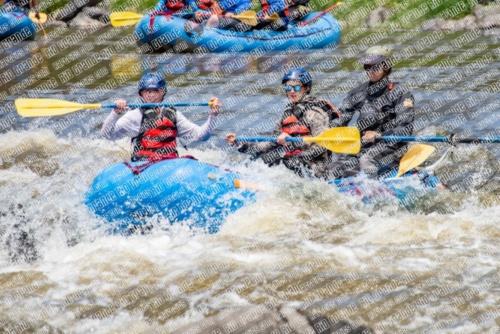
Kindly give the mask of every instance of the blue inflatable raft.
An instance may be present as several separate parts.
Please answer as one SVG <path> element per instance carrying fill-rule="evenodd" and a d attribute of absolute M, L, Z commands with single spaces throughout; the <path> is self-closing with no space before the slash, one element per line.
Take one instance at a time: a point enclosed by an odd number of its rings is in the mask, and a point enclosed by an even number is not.
<path fill-rule="evenodd" d="M 178 52 L 187 51 L 202 54 L 210 52 L 254 52 L 259 55 L 265 52 L 285 50 L 294 47 L 301 49 L 318 49 L 337 45 L 340 39 L 341 31 L 339 23 L 328 13 L 303 26 L 296 25 L 288 27 L 287 31 L 259 30 L 241 32 L 219 29 L 207 29 L 201 24 L 194 29 L 188 20 L 174 16 L 158 15 L 154 17 L 154 22 L 150 30 L 150 15 L 145 15 L 138 23 L 135 29 L 138 44 L 144 52 L 159 52 L 173 48 Z M 304 22 L 315 17 L 318 13 L 314 12 L 307 15 L 303 20 Z"/>
<path fill-rule="evenodd" d="M 22 12 L 1 12 L 0 8 L 0 41 L 8 39 L 14 42 L 25 40 L 34 40 L 36 35 L 36 31 L 34 22 L 28 17 L 28 15 Z"/>
<path fill-rule="evenodd" d="M 159 162 L 147 166 L 142 162 L 121 163 L 108 167 L 96 177 L 86 195 L 86 205 L 98 215 L 113 223 L 112 232 L 127 234 L 137 225 L 142 225 L 155 216 L 168 219 L 169 223 L 186 222 L 191 228 L 201 228 L 210 233 L 216 233 L 220 225 L 227 215 L 237 210 L 249 202 L 253 201 L 254 193 L 250 191 L 237 188 L 234 182 L 242 177 L 234 173 L 223 171 L 215 166 L 191 159 L 179 158 Z"/>
<path fill-rule="evenodd" d="M 86 195 L 86 204 L 90 210 L 108 221 L 112 233 L 127 234 L 157 218 L 168 219 L 169 223 L 183 222 L 192 228 L 199 228 L 210 233 L 216 233 L 224 220 L 229 214 L 254 201 L 254 191 L 238 188 L 236 180 L 240 180 L 243 176 L 230 172 L 224 171 L 214 166 L 191 159 L 180 158 L 158 162 L 148 166 L 143 162 L 121 163 L 108 167 L 97 176 Z M 430 177 L 425 173 L 410 172 L 401 178 L 390 178 L 379 181 L 363 182 L 355 178 L 348 178 L 329 182 L 335 185 L 340 193 L 362 197 L 363 203 L 373 203 L 389 197 L 396 198 L 406 207 L 411 206 L 415 198 L 433 189 L 438 181 L 436 177 Z M 406 177 L 417 174 L 421 182 L 421 192 L 408 185 Z"/>

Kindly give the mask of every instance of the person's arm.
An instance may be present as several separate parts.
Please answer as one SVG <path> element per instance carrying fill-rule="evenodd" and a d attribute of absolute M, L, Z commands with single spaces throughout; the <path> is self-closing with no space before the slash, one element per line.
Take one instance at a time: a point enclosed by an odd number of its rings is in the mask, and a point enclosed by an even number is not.
<path fill-rule="evenodd" d="M 383 136 L 392 135 L 410 136 L 413 131 L 413 125 L 415 112 L 414 107 L 414 97 L 409 91 L 399 97 L 394 104 L 394 112 L 396 113 L 396 117 L 387 124 L 384 125 L 384 129 L 388 129 L 381 133 Z"/>
<path fill-rule="evenodd" d="M 304 122 L 310 130 L 313 137 L 315 137 L 328 130 L 329 128 L 329 119 L 327 115 L 323 110 L 319 111 L 310 110 L 306 110 L 304 116 Z M 300 147 L 303 151 L 301 155 L 310 155 L 312 158 L 324 153 L 326 149 L 314 143 L 305 142 L 300 145 Z M 317 108 L 316 106 L 311 108 Z"/>
<path fill-rule="evenodd" d="M 134 109 L 128 111 L 121 115 L 116 113 L 115 111 L 112 111 L 106 119 L 101 130 L 101 135 L 105 138 L 111 140 L 116 140 L 127 137 L 131 138 L 135 137 L 139 134 L 141 121 L 142 121 L 142 114 L 140 109 Z"/>
<path fill-rule="evenodd" d="M 222 102 L 216 97 L 212 97 L 210 100 L 211 105 L 210 110 L 210 114 L 208 120 L 201 126 L 196 125 L 187 119 L 183 114 L 176 110 L 176 124 L 178 135 L 179 137 L 183 137 L 190 141 L 205 141 L 209 139 L 213 130 L 216 125 L 216 117 L 218 113 L 222 106 Z"/>
<path fill-rule="evenodd" d="M 40 19 L 39 8 L 38 10 L 39 4 L 38 0 L 31 0 L 31 8 L 33 9 L 35 13 L 35 17 L 38 19 Z"/>
<path fill-rule="evenodd" d="M 347 126 L 356 111 L 352 102 L 352 96 L 351 92 L 349 92 L 342 102 L 339 108 L 340 116 L 341 117 L 337 119 L 332 122 L 332 126 Z"/>
<path fill-rule="evenodd" d="M 189 141 L 205 141 L 209 139 L 213 130 L 216 125 L 216 116 L 209 115 L 208 120 L 201 126 L 196 125 L 187 119 L 181 112 L 177 111 L 176 114 L 177 122 L 177 126 L 178 136 L 185 138 Z"/>

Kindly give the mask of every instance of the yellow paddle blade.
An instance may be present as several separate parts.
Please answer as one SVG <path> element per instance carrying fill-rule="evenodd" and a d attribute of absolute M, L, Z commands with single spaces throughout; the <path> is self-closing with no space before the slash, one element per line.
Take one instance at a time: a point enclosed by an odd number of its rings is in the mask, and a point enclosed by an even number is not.
<path fill-rule="evenodd" d="M 256 12 L 252 11 L 245 11 L 237 15 L 234 15 L 234 18 L 239 20 L 242 22 L 252 26 L 256 26 L 258 23 L 257 16 Z"/>
<path fill-rule="evenodd" d="M 115 27 L 126 26 L 135 25 L 138 21 L 142 19 L 143 15 L 141 14 L 136 13 L 132 12 L 113 12 L 110 16 L 110 21 L 112 26 Z"/>
<path fill-rule="evenodd" d="M 396 177 L 400 177 L 400 176 L 417 167 L 425 161 L 435 150 L 434 146 L 419 144 L 411 147 L 403 157 L 400 161 L 398 175 L 397 173 Z"/>
<path fill-rule="evenodd" d="M 74 112 L 83 109 L 101 108 L 101 104 L 82 104 L 66 101 L 54 99 L 16 99 L 15 104 L 18 114 L 24 117 L 58 116 Z"/>
<path fill-rule="evenodd" d="M 307 137 L 302 139 L 307 142 L 312 142 L 326 148 L 331 151 L 338 153 L 347 154 L 355 154 L 359 153 L 361 146 L 360 135 L 359 130 L 355 127 L 339 127 L 330 129 L 315 137 Z"/>
<path fill-rule="evenodd" d="M 47 14 L 39 12 L 40 19 L 36 18 L 34 11 L 29 13 L 29 18 L 35 23 L 39 23 L 44 24 L 47 20 Z"/>
<path fill-rule="evenodd" d="M 275 13 L 274 13 L 268 17 L 269 20 L 274 22 L 275 21 L 279 20 L 280 18 L 279 14 Z"/>

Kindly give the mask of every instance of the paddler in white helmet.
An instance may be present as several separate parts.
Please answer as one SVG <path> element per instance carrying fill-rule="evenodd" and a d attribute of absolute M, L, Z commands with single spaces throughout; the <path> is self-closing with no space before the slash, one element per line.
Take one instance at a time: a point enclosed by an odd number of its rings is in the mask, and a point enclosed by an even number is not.
<path fill-rule="evenodd" d="M 407 145 L 403 143 L 395 143 L 375 142 L 375 137 L 391 135 L 407 136 L 412 134 L 414 118 L 414 98 L 408 86 L 392 81 L 389 77 L 392 71 L 392 53 L 390 48 L 386 46 L 374 46 L 367 49 L 365 53 L 359 60 L 363 66 L 369 80 L 350 90 L 339 108 L 342 116 L 344 125 L 355 126 L 361 131 L 363 143 L 361 152 L 357 156 L 359 167 L 362 172 L 373 178 L 397 168 L 399 162 L 407 150 Z M 331 173 L 336 174 L 335 177 L 345 176 L 337 173 L 344 168 L 337 162 L 329 166 Z"/>

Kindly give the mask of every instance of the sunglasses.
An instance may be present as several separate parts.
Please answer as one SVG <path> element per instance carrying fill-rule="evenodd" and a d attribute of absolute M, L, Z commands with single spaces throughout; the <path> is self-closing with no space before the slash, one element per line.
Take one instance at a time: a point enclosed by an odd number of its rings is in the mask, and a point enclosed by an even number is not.
<path fill-rule="evenodd" d="M 295 92 L 299 92 L 303 86 L 301 85 L 295 85 L 293 86 L 289 85 L 285 85 L 284 88 L 286 92 L 288 92 L 292 90 L 292 87 Z"/>
<path fill-rule="evenodd" d="M 371 69 L 376 72 L 379 71 L 379 70 L 381 66 L 380 64 L 373 65 L 369 65 L 365 64 L 364 66 L 364 70 L 367 71 Z"/>

